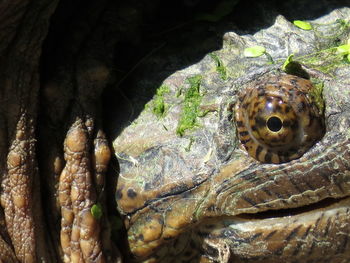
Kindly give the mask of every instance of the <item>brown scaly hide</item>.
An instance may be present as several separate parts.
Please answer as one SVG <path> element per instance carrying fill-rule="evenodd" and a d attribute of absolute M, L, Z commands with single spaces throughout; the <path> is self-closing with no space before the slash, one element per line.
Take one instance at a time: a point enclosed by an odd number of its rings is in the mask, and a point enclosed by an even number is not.
<path fill-rule="evenodd" d="M 121 262 L 119 251 L 111 245 L 109 225 L 106 216 L 104 185 L 104 177 L 111 154 L 110 149 L 100 123 L 98 102 L 100 95 L 110 76 L 108 65 L 112 56 L 114 40 L 106 41 L 105 37 L 115 25 L 110 15 L 115 9 L 114 4 L 105 1 L 85 5 L 89 12 L 83 12 L 75 24 L 67 32 L 67 38 L 73 39 L 64 46 L 59 46 L 55 52 L 57 56 L 46 70 L 47 76 L 40 87 L 39 65 L 43 42 L 48 30 L 50 18 L 54 11 L 58 1 L 44 0 L 8 1 L 0 3 L 0 158 L 1 179 L 0 238 L 0 262 Z M 98 218 L 92 214 L 91 208 L 99 202 L 103 211 L 102 217 Z M 39 89 L 43 113 L 38 126 L 38 105 Z"/>
<path fill-rule="evenodd" d="M 1 140 L 0 147 L 1 191 L 1 205 L 3 212 L 1 219 L 2 224 L 1 246 L 5 249 L 0 254 L 1 260 L 5 262 L 36 262 L 38 258 L 48 261 L 52 261 L 51 245 L 41 228 L 44 223 L 40 207 L 40 196 L 36 152 L 35 128 L 37 113 L 37 99 L 39 88 L 39 77 L 38 73 L 41 45 L 48 28 L 48 20 L 56 5 L 57 1 L 36 0 L 38 1 L 7 1 L 0 4 L 1 43 L 0 48 L 0 70 L 1 74 L 0 81 L 1 90 L 0 101 L 1 106 L 0 111 Z M 46 243 L 46 249 L 41 245 Z"/>

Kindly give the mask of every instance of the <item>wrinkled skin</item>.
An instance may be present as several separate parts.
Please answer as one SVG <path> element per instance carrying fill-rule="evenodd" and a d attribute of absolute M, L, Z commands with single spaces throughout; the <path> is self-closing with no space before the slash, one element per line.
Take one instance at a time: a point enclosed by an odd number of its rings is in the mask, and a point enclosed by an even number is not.
<path fill-rule="evenodd" d="M 59 1 L 37 0 L 27 1 L 4 1 L 0 3 L 0 80 L 1 84 L 0 103 L 0 194 L 1 198 L 0 221 L 0 262 L 120 262 L 121 258 L 118 251 L 110 241 L 110 230 L 106 208 L 107 200 L 113 198 L 115 189 L 108 189 L 108 178 L 104 177 L 111 153 L 102 128 L 99 98 L 111 77 L 113 68 L 111 61 L 115 51 L 114 44 L 119 38 L 137 42 L 131 36 L 135 34 L 132 21 L 133 9 L 124 17 L 127 24 L 131 22 L 131 26 L 121 25 L 118 32 L 115 32 L 116 25 L 120 25 L 115 19 L 118 9 L 113 1 L 84 1 L 84 5 L 71 13 L 55 14 L 62 18 L 50 20 Z M 231 257 L 226 245 L 214 230 L 224 228 L 215 219 L 214 228 L 206 229 L 207 223 L 199 231 L 212 231 L 212 240 L 205 238 L 206 256 L 212 252 L 214 257 L 218 258 L 210 245 L 220 249 L 220 260 L 224 261 Z M 62 37 L 59 42 L 48 34 L 50 22 L 61 22 L 66 19 L 73 21 L 59 33 Z M 93 215 L 92 210 L 95 204 L 100 204 L 103 212 L 101 218 Z M 236 247 L 251 256 L 249 248 L 242 247 L 240 242 Z M 193 223 L 186 213 L 181 224 Z M 195 187 L 201 180 L 200 176 L 193 182 Z M 340 211 L 338 218 L 343 218 L 346 212 Z M 154 233 L 151 227 L 148 233 L 151 238 Z M 130 31 L 124 35 L 118 34 L 123 30 Z M 49 42 L 47 49 L 43 48 L 44 42 Z M 164 194 L 169 194 L 169 189 L 162 189 Z M 175 185 L 176 193 L 183 190 Z M 323 224 L 333 220 L 319 220 Z M 129 196 L 133 196 L 135 192 L 129 191 Z M 343 245 L 340 252 L 347 248 Z M 135 204 L 131 203 L 131 208 L 135 208 Z M 183 231 L 174 230 L 175 234 Z M 289 240 L 296 236 L 290 235 Z M 201 238 L 195 233 L 195 238 Z M 190 206 L 188 211 L 194 210 Z"/>
<path fill-rule="evenodd" d="M 121 258 L 117 248 L 112 245 L 105 201 L 105 176 L 111 155 L 111 151 L 105 135 L 101 127 L 99 98 L 110 76 L 109 66 L 115 37 L 105 41 L 101 36 L 111 32 L 113 21 L 109 15 L 115 11 L 115 6 L 107 1 L 87 5 L 88 15 L 82 11 L 78 20 L 66 32 L 67 39 L 74 37 L 73 41 L 63 41 L 55 47 L 55 57 L 47 58 L 51 63 L 42 62 L 46 67 L 40 70 L 46 74 L 39 76 L 39 65 L 44 40 L 47 35 L 50 19 L 59 1 L 36 0 L 32 1 L 7 1 L 0 3 L 1 42 L 0 47 L 1 88 L 0 101 L 0 166 L 1 170 L 0 185 L 1 208 L 0 215 L 0 262 L 120 262 Z M 102 218 L 91 211 L 94 206 L 98 205 L 102 212 Z M 39 97 L 43 102 L 40 106 L 44 109 L 39 118 Z M 104 20 L 99 17 L 103 14 Z"/>
<path fill-rule="evenodd" d="M 295 52 L 299 56 L 318 51 L 311 43 L 319 41 L 312 32 L 301 31 L 283 17 L 278 16 L 274 25 L 254 35 L 241 36 L 235 33 L 226 33 L 224 47 L 216 53 L 234 76 L 226 80 L 220 79 L 220 71 L 215 71 L 215 62 L 209 54 L 200 62 L 173 74 L 162 83 L 169 88 L 163 99 L 167 106 L 164 116 L 160 118 L 154 113 L 157 97 L 150 102 L 134 123 L 127 127 L 113 143 L 120 165 L 121 172 L 118 181 L 116 196 L 120 212 L 124 215 L 130 248 L 135 262 L 339 262 L 350 262 L 349 244 L 350 226 L 349 221 L 350 171 L 349 164 L 350 154 L 349 141 L 350 113 L 349 80 L 350 68 L 348 64 L 335 68 L 328 74 L 304 67 L 309 76 L 323 83 L 324 116 L 326 132 L 319 142 L 309 149 L 298 159 L 281 164 L 263 164 L 250 157 L 240 144 L 236 133 L 235 108 L 240 90 L 251 86 L 258 79 L 281 74 L 279 65 L 269 66 L 265 57 L 249 59 L 242 55 L 244 48 L 258 44 L 265 46 L 276 62 Z M 189 98 L 189 91 L 193 88 L 190 79 L 201 74 L 201 102 L 199 109 L 207 112 L 196 119 L 197 124 L 180 136 L 178 130 L 186 107 L 196 110 Z M 339 17 L 348 17 L 350 10 L 345 9 L 333 13 L 334 17 L 315 21 L 321 23 L 334 21 Z M 344 35 L 346 41 L 348 34 L 347 30 Z"/>
<path fill-rule="evenodd" d="M 36 202 L 40 202 L 39 193 L 35 191 L 39 183 L 37 170 L 34 128 L 36 120 L 37 105 L 37 97 L 39 84 L 38 65 L 41 45 L 44 35 L 40 30 L 46 31 L 48 26 L 47 20 L 55 7 L 55 0 L 51 3 L 44 1 L 36 1 L 32 10 L 28 9 L 29 1 L 15 1 L 1 4 L 1 39 L 6 41 L 2 42 L 1 49 L 1 106 L 1 205 L 3 209 L 1 216 L 2 227 L 1 246 L 5 252 L 1 254 L 1 259 L 5 262 L 15 262 L 20 261 L 35 262 L 38 257 L 50 259 L 49 252 L 38 244 L 46 242 L 44 233 L 37 226 L 43 224 L 42 213 L 39 206 L 32 205 Z M 37 20 L 33 21 L 30 16 L 37 15 Z M 31 33 L 31 42 L 27 41 Z M 26 27 L 20 26 L 26 23 Z"/>
<path fill-rule="evenodd" d="M 115 86 L 114 98 L 120 96 L 118 84 L 128 73 L 129 67 L 134 67 L 139 56 L 127 56 L 126 61 L 120 58 L 125 56 L 120 46 L 139 46 L 143 16 L 153 18 L 153 12 L 159 1 L 117 1 L 111 0 L 93 1 L 24 0 L 20 1 L 4 1 L 0 3 L 0 158 L 0 262 L 120 262 L 122 258 L 115 243 L 122 243 L 124 238 L 114 199 L 117 166 L 110 166 L 111 150 L 103 128 L 101 96 L 106 87 Z M 106 176 L 107 167 L 111 173 Z M 120 129 L 116 124 L 113 129 Z"/>

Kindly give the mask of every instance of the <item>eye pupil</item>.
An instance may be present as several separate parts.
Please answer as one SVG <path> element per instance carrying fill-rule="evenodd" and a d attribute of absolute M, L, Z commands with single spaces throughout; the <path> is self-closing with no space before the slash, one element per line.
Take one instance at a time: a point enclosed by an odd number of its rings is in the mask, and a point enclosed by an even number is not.
<path fill-rule="evenodd" d="M 282 122 L 280 118 L 273 116 L 274 117 L 270 117 L 267 121 L 266 126 L 267 124 L 268 129 L 274 132 L 279 132 L 277 131 L 281 130 L 282 126 Z"/>

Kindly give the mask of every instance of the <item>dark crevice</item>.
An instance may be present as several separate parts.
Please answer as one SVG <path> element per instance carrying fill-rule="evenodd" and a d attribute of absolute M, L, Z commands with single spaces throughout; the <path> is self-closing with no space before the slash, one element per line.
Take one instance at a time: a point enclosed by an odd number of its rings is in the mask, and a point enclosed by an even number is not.
<path fill-rule="evenodd" d="M 275 210 L 270 210 L 253 214 L 243 214 L 239 215 L 240 218 L 249 219 L 261 219 L 261 220 L 265 219 L 278 218 L 282 217 L 300 215 L 300 214 L 314 211 L 318 209 L 326 209 L 331 206 L 347 198 L 349 198 L 347 195 L 346 197 L 338 198 L 327 198 L 319 202 L 312 204 L 307 205 L 300 207 Z"/>
<path fill-rule="evenodd" d="M 143 208 L 149 207 L 154 210 L 157 211 L 158 211 L 157 207 L 152 204 L 159 202 L 160 200 L 174 196 L 180 198 L 184 195 L 188 194 L 189 193 L 194 190 L 207 181 L 210 177 L 210 174 L 207 178 L 202 181 L 198 182 L 197 184 L 192 187 L 185 190 L 181 187 L 180 187 L 178 191 L 174 191 L 165 193 L 162 195 L 157 197 L 157 198 L 149 200 L 142 206 L 127 214 L 127 216 L 131 216 L 130 217 L 135 214 L 139 211 L 145 209 Z M 201 199 L 204 200 L 205 200 L 205 198 Z"/>

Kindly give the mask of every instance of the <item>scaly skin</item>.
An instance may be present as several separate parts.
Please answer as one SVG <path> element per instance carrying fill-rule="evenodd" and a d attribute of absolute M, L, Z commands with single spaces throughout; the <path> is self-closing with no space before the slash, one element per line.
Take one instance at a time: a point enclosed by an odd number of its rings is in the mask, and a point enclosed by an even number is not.
<path fill-rule="evenodd" d="M 259 89 L 256 80 L 281 79 L 276 66 L 268 66 L 265 58 L 246 58 L 241 54 L 248 43 L 273 43 L 273 55 L 282 53 L 294 44 L 298 51 L 314 52 L 313 46 L 308 43 L 314 36 L 312 32 L 302 32 L 280 16 L 271 28 L 265 29 L 253 36 L 240 36 L 233 33 L 227 36 L 227 46 L 217 52 L 223 64 L 246 69 L 238 73 L 229 68 L 238 75 L 223 81 L 218 73 L 214 71 L 215 65 L 209 56 L 191 67 L 174 73 L 162 83 L 170 91 L 162 97 L 168 108 L 163 118 L 157 118 L 152 111 L 152 100 L 132 125 L 126 128 L 113 143 L 120 166 L 116 197 L 119 211 L 124 215 L 132 258 L 136 262 L 320 262 L 350 262 L 350 225 L 348 220 L 350 191 L 350 138 L 349 134 L 350 120 L 349 78 L 350 66 L 334 67 L 332 78 L 313 70 L 307 72 L 324 84 L 323 88 L 325 135 L 320 137 L 318 131 L 310 132 L 318 135 L 319 141 L 302 153 L 294 160 L 283 163 L 271 164 L 272 158 L 262 158 L 266 163 L 262 163 L 251 157 L 240 143 L 234 118 L 241 109 L 235 106 L 242 91 L 249 87 Z M 217 107 L 212 111 L 197 117 L 195 125 L 181 136 L 175 133 L 186 106 L 191 100 L 186 100 L 192 87 L 189 79 L 199 73 L 202 80 L 199 86 L 202 108 Z M 312 126 L 311 118 L 306 118 L 303 124 Z M 292 34 L 298 35 L 305 34 L 302 38 L 288 38 Z M 259 156 L 262 152 L 252 148 L 253 155 Z M 288 41 L 281 46 L 279 41 L 287 36 Z M 293 81 L 289 82 L 303 83 L 309 85 L 309 81 Z M 271 82 L 271 86 L 278 87 L 280 83 Z M 349 9 L 342 16 L 347 17 Z M 260 93 L 256 89 L 251 94 Z"/>
<path fill-rule="evenodd" d="M 350 175 L 348 162 L 350 155 L 348 131 L 349 123 L 349 111 L 337 112 L 338 104 L 347 107 L 349 100 L 346 94 L 342 95 L 341 90 L 346 89 L 350 83 L 328 82 L 325 87 L 325 101 L 329 111 L 326 115 L 326 136 L 300 158 L 284 164 L 275 165 L 258 163 L 240 149 L 236 148 L 228 161 L 217 163 L 218 170 L 203 166 L 211 160 L 176 163 L 177 155 L 187 154 L 176 149 L 178 142 L 173 145 L 170 141 L 164 142 L 162 147 L 154 147 L 139 156 L 133 155 L 132 159 L 119 153 L 121 158 L 128 161 L 118 182 L 117 197 L 120 208 L 128 216 L 125 218 L 131 250 L 136 260 L 142 262 L 181 262 L 197 262 L 201 259 L 205 262 L 304 262 L 308 260 L 312 262 L 345 262 L 350 258 L 348 236 L 350 232 L 350 226 L 346 219 L 350 210 L 348 198 L 343 201 L 334 201 L 350 195 Z M 319 211 L 314 208 L 299 212 L 290 212 L 292 216 L 280 212 L 281 209 L 295 208 L 317 203 L 328 198 L 335 198 L 331 206 L 323 204 Z M 200 176 L 192 179 L 190 169 L 186 175 L 186 165 L 197 166 L 202 169 Z M 270 216 L 262 214 L 262 218 L 246 215 L 278 210 Z M 167 164 L 163 179 L 159 174 L 160 166 Z M 205 149 L 200 156 L 203 160 L 208 158 Z M 149 181 L 141 181 L 139 175 L 147 176 Z M 157 164 L 148 158 L 156 156 Z M 168 140 L 177 140 L 169 135 Z M 244 222 L 254 222 L 254 224 L 244 224 Z M 335 101 L 333 94 L 337 96 Z M 188 180 L 183 176 L 189 176 Z"/>
<path fill-rule="evenodd" d="M 105 10 L 108 1 L 91 4 L 89 13 L 80 12 L 82 17 L 67 35 L 76 37 L 65 47 L 61 46 L 57 47 L 57 58 L 50 58 L 50 65 L 45 67 L 46 76 L 39 83 L 39 63 L 43 42 L 48 33 L 49 21 L 58 1 L 36 0 L 32 1 L 6 1 L 0 4 L 0 83 L 1 87 L 0 98 L 0 184 L 1 207 L 0 212 L 0 262 L 120 262 L 121 258 L 117 249 L 112 247 L 105 203 L 105 176 L 111 153 L 106 137 L 101 128 L 99 98 L 110 76 L 107 65 L 110 61 L 114 42 L 114 37 L 106 44 L 100 37 L 113 27 L 107 13 L 113 9 L 113 3 L 109 3 L 109 9 Z M 77 27 L 84 25 L 88 19 L 101 22 L 100 26 L 93 25 L 75 33 Z M 91 208 L 99 202 L 103 213 L 101 218 L 94 217 Z M 40 115 L 41 121 L 38 126 L 39 96 L 44 101 L 40 106 L 44 109 Z M 99 20 L 101 16 L 109 21 Z"/>
<path fill-rule="evenodd" d="M 6 226 L 7 231 L 2 231 L 1 243 L 5 253 L 0 253 L 0 259 L 6 262 L 35 262 L 39 258 L 49 261 L 52 259 L 50 242 L 47 241 L 46 233 L 40 228 L 44 223 L 40 206 L 39 176 L 38 176 L 35 137 L 34 132 L 36 123 L 37 99 L 39 84 L 38 65 L 42 41 L 46 34 L 48 25 L 48 20 L 54 9 L 57 1 L 13 1 L 0 3 L 1 25 L 1 46 L 0 50 L 1 86 L 1 107 L 0 111 L 1 141 L 0 151 L 1 187 L 1 205 L 3 212 L 1 220 Z M 46 249 L 40 244 L 47 244 Z"/>

